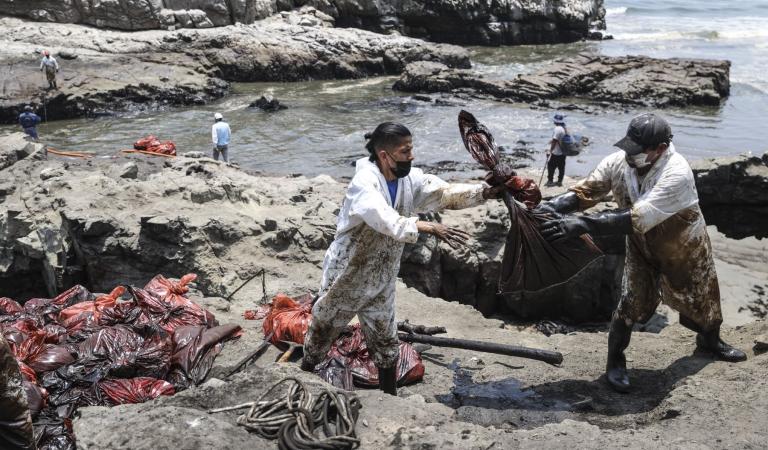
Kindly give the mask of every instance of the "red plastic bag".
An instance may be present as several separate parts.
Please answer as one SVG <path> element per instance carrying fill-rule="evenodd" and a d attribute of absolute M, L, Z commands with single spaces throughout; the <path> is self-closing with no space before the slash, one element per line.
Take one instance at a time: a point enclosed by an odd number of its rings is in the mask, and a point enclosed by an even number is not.
<path fill-rule="evenodd" d="M 133 145 L 134 149 L 139 150 L 146 150 L 150 147 L 155 146 L 160 144 L 160 141 L 153 135 L 149 135 L 136 141 Z"/>
<path fill-rule="evenodd" d="M 118 286 L 109 294 L 103 295 L 92 301 L 86 301 L 75 304 L 64 309 L 59 313 L 57 322 L 66 328 L 70 333 L 81 329 L 88 324 L 97 324 L 104 309 L 116 307 L 117 299 L 125 293 L 126 289 L 122 286 Z"/>
<path fill-rule="evenodd" d="M 379 386 L 378 371 L 369 353 L 359 324 L 354 324 L 350 333 L 343 334 L 335 341 L 321 366 L 325 366 L 333 359 L 340 362 L 351 371 L 354 384 L 363 387 L 374 387 Z M 409 343 L 401 342 L 399 347 L 400 353 L 397 368 L 397 375 L 398 385 L 405 385 L 420 381 L 423 377 L 425 369 L 422 359 Z"/>
<path fill-rule="evenodd" d="M 104 380 L 98 383 L 99 388 L 105 397 L 109 398 L 114 404 L 141 403 L 154 399 L 162 395 L 173 395 L 175 392 L 173 385 L 163 380 L 146 377 L 139 377 L 130 379 L 114 379 Z"/>
<path fill-rule="evenodd" d="M 75 362 L 75 359 L 72 354 L 66 346 L 46 344 L 45 347 L 32 358 L 27 360 L 26 363 L 37 373 L 41 373 L 58 369 L 58 368 Z"/>
<path fill-rule="evenodd" d="M 239 325 L 228 324 L 207 329 L 203 326 L 188 326 L 180 327 L 173 333 L 173 354 L 171 362 L 172 372 L 167 378 L 176 386 L 185 387 L 198 384 L 204 380 L 211 368 L 214 360 L 220 351 L 224 342 L 238 337 L 243 333 Z"/>
<path fill-rule="evenodd" d="M 97 323 L 102 310 L 106 308 L 114 307 L 117 303 L 117 299 L 125 293 L 125 287 L 119 286 L 112 290 L 109 294 L 103 295 L 92 301 L 88 301 L 77 303 L 67 308 L 64 308 L 59 314 L 58 323 L 68 329 L 78 322 L 79 317 L 85 313 L 91 313 L 90 315 Z"/>
<path fill-rule="evenodd" d="M 174 142 L 168 141 L 160 142 L 154 135 L 150 135 L 141 139 L 140 139 L 133 144 L 134 149 L 144 151 L 169 155 L 176 155 L 176 147 Z"/>
<path fill-rule="evenodd" d="M 197 275 L 189 273 L 183 276 L 177 281 L 165 278 L 162 274 L 157 275 L 151 280 L 147 284 L 144 288 L 144 290 L 164 300 L 172 303 L 182 305 L 190 301 L 185 296 L 189 291 L 188 284 L 197 279 Z"/>
<path fill-rule="evenodd" d="M 51 299 L 51 303 L 64 307 L 67 307 L 77 303 L 91 300 L 93 296 L 86 288 L 80 285 L 75 285 L 66 291 Z"/>
<path fill-rule="evenodd" d="M 142 289 L 136 288 L 129 288 L 142 312 L 135 322 L 140 323 L 155 323 L 171 335 L 178 327 L 193 325 L 203 325 L 208 328 L 216 323 L 213 315 L 195 303 L 183 297 L 173 295 L 165 296 L 171 300 L 168 301 Z"/>
<path fill-rule="evenodd" d="M 36 417 L 47 405 L 47 399 L 49 395 L 46 389 L 42 388 L 36 383 L 24 380 L 23 385 L 32 418 Z"/>
<path fill-rule="evenodd" d="M 170 336 L 155 332 L 142 335 L 127 325 L 116 325 L 99 330 L 81 343 L 79 348 L 77 365 L 81 365 L 88 374 L 84 377 L 95 381 L 109 375 L 121 378 L 130 378 L 140 376 L 162 378 L 167 374 L 170 364 L 172 349 L 172 344 Z"/>
<path fill-rule="evenodd" d="M 168 155 L 176 156 L 176 147 L 174 142 L 170 141 L 167 141 L 148 147 L 146 151 Z"/>
<path fill-rule="evenodd" d="M 13 315 L 19 313 L 23 311 L 23 307 L 18 303 L 10 298 L 2 297 L 0 300 L 0 315 Z"/>
<path fill-rule="evenodd" d="M 311 319 L 312 297 L 308 295 L 296 300 L 294 300 L 283 294 L 279 294 L 272 300 L 269 312 L 265 318 L 263 324 L 264 335 L 267 336 L 274 331 L 271 341 L 274 345 L 282 341 L 290 341 L 303 344 L 305 335 L 308 330 Z"/>

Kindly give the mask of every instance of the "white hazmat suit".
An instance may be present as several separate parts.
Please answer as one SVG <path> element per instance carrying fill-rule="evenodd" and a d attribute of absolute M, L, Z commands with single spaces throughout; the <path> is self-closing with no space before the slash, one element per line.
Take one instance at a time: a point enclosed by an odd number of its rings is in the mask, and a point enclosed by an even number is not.
<path fill-rule="evenodd" d="M 399 179 L 396 198 L 392 207 L 386 181 L 376 163 L 364 158 L 357 161 L 355 175 L 350 183 L 338 217 L 336 235 L 324 258 L 322 279 L 319 297 L 312 310 L 313 317 L 304 345 L 305 361 L 314 364 L 320 363 L 343 328 L 357 314 L 370 352 L 376 365 L 383 368 L 393 367 L 397 363 L 399 346 L 395 320 L 395 287 L 404 245 L 418 241 L 417 213 L 470 207 L 484 202 L 482 184 L 449 184 L 435 176 L 424 174 L 420 169 L 412 168 L 408 176 Z"/>

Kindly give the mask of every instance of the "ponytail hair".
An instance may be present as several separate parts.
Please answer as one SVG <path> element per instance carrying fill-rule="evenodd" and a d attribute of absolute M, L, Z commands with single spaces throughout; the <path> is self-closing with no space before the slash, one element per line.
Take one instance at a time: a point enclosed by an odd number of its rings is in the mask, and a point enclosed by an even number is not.
<path fill-rule="evenodd" d="M 403 139 L 412 135 L 409 129 L 402 124 L 389 122 L 385 122 L 378 125 L 374 131 L 366 133 L 364 136 L 367 141 L 366 148 L 370 154 L 369 159 L 372 163 L 377 160 L 377 151 L 391 148 L 400 143 Z"/>

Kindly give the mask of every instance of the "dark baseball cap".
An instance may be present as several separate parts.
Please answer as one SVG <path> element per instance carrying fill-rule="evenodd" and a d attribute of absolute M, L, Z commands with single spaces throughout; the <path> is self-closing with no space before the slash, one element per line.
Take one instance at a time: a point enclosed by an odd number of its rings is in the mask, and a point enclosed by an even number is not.
<path fill-rule="evenodd" d="M 613 145 L 625 151 L 628 155 L 632 155 L 640 153 L 646 149 L 655 147 L 662 143 L 667 143 L 671 140 L 672 136 L 671 128 L 665 119 L 652 113 L 645 113 L 637 116 L 632 119 L 627 129 L 626 136 L 622 139 Z"/>

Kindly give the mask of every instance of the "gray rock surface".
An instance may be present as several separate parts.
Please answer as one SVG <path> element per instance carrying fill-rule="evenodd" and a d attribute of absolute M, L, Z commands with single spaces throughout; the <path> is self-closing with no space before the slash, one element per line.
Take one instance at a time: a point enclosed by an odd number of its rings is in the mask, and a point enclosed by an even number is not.
<path fill-rule="evenodd" d="M 573 57 L 556 61 L 533 74 L 520 75 L 510 80 L 489 79 L 469 69 L 451 69 L 437 62 L 422 61 L 410 64 L 393 88 L 409 92 L 451 92 L 484 97 L 503 101 L 531 103 L 568 97 L 600 104 L 613 104 L 663 107 L 701 105 L 719 105 L 729 94 L 730 85 L 729 80 L 730 62 L 719 60 L 682 59 L 678 58 L 658 59 L 640 56 L 613 57 L 585 54 L 580 54 Z"/>
<path fill-rule="evenodd" d="M 0 171 L 13 165 L 19 161 L 34 155 L 40 158 L 45 158 L 45 149 L 44 145 L 35 142 L 24 133 L 14 133 L 10 135 L 4 136 L 0 140 Z"/>
<path fill-rule="evenodd" d="M 200 104 L 226 94 L 230 81 L 295 81 L 311 79 L 359 78 L 364 76 L 400 73 L 409 62 L 420 60 L 438 60 L 455 67 L 469 67 L 468 53 L 459 47 L 443 44 L 432 44 L 410 38 L 382 35 L 358 30 L 336 29 L 320 25 L 296 25 L 290 23 L 304 17 L 318 18 L 314 9 L 300 11 L 246 26 L 242 25 L 200 30 L 125 32 L 96 30 L 79 25 L 34 23 L 10 18 L 0 18 L 3 34 L 0 39 L 0 62 L 7 70 L 0 72 L 0 82 L 5 87 L 0 96 L 0 123 L 15 123 L 23 106 L 32 100 L 38 114 L 50 120 L 88 115 L 108 114 L 125 109 L 155 109 L 170 105 L 187 105 Z M 48 91 L 38 69 L 39 57 L 33 50 L 48 47 L 54 54 L 77 51 L 78 59 L 60 61 L 59 90 Z"/>
<path fill-rule="evenodd" d="M 531 44 L 570 42 L 589 37 L 591 28 L 605 28 L 603 0 L 554 0 L 545 2 L 533 0 L 504 0 L 497 2 L 462 0 L 412 0 L 405 2 L 390 0 L 125 0 L 96 1 L 76 0 L 38 0 L 32 1 L 0 0 L 0 12 L 44 22 L 79 23 L 104 28 L 127 30 L 144 30 L 170 27 L 181 28 L 205 28 L 243 23 L 248 24 L 281 11 L 308 5 L 315 7 L 337 21 L 340 26 L 361 28 L 384 33 L 397 33 L 443 42 L 486 45 Z"/>

